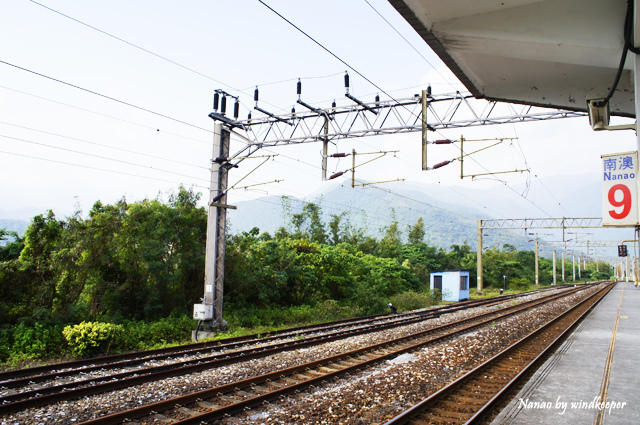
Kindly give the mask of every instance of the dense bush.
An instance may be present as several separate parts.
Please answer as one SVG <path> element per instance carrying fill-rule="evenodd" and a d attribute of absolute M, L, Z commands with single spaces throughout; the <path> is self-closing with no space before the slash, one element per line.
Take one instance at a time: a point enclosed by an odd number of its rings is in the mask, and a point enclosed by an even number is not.
<path fill-rule="evenodd" d="M 108 323 L 94 322 L 83 322 L 77 325 L 66 326 L 62 332 L 72 353 L 77 356 L 81 357 L 85 357 L 108 353 L 111 346 L 123 334 L 123 327 L 120 325 L 116 325 Z"/>
<path fill-rule="evenodd" d="M 392 296 L 390 302 L 400 311 L 410 311 L 429 307 L 437 304 L 438 300 L 433 292 L 420 293 L 412 291 L 408 291 Z"/>

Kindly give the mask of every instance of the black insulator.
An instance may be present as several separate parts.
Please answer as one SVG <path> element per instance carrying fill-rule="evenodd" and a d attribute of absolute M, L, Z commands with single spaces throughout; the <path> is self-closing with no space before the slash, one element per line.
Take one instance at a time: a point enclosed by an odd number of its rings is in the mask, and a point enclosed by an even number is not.
<path fill-rule="evenodd" d="M 336 158 L 342 158 L 347 156 L 347 154 L 345 153 L 336 153 L 331 155 L 333 156 L 331 157 Z"/>
<path fill-rule="evenodd" d="M 250 111 L 248 114 L 248 118 L 246 118 L 250 121 L 252 119 L 252 115 Z"/>
<path fill-rule="evenodd" d="M 258 102 L 259 96 L 259 92 L 258 87 L 256 87 L 254 93 L 254 101 L 257 102 Z"/>
<path fill-rule="evenodd" d="M 221 102 L 221 113 L 223 116 L 226 112 L 226 96 L 223 95 Z"/>
<path fill-rule="evenodd" d="M 212 203 L 216 203 L 217 202 L 222 198 L 224 197 L 226 193 L 224 192 L 222 192 L 217 195 L 217 196 L 213 198 Z"/>
<path fill-rule="evenodd" d="M 218 110 L 219 102 L 219 94 L 217 91 L 214 95 L 213 104 L 213 110 L 216 111 Z"/>
<path fill-rule="evenodd" d="M 295 107 L 292 107 L 291 112 L 291 114 L 295 116 Z"/>
<path fill-rule="evenodd" d="M 239 116 L 239 102 L 237 99 L 234 104 L 234 119 L 236 119 L 237 120 Z"/>
<path fill-rule="evenodd" d="M 449 164 L 452 161 L 447 160 L 434 165 L 433 168 L 433 169 L 437 169 L 444 166 Z"/>
<path fill-rule="evenodd" d="M 301 87 L 302 87 L 300 79 L 299 79 L 297 83 L 297 94 L 300 95 L 301 95 Z"/>
<path fill-rule="evenodd" d="M 217 157 L 212 161 L 217 163 L 219 164 L 223 164 L 221 163 L 227 162 L 228 158 L 223 156 L 219 156 L 221 157 Z"/>
<path fill-rule="evenodd" d="M 378 104 L 380 100 L 380 96 L 378 95 L 376 95 L 375 100 L 376 104 Z"/>
<path fill-rule="evenodd" d="M 432 92 L 432 89 L 430 85 L 427 88 L 427 95 L 430 96 L 431 96 Z"/>
<path fill-rule="evenodd" d="M 333 174 L 329 177 L 329 180 L 334 179 L 343 175 L 345 173 L 341 171 L 342 172 L 338 172 Z"/>
<path fill-rule="evenodd" d="M 332 108 L 336 108 L 336 104 L 335 99 L 332 103 Z"/>
<path fill-rule="evenodd" d="M 350 86 L 349 81 L 349 77 L 348 73 L 345 73 L 344 78 L 345 84 L 345 88 L 347 88 L 347 90 Z"/>
<path fill-rule="evenodd" d="M 450 140 L 446 139 L 439 139 L 434 141 L 435 144 L 449 144 L 454 143 Z"/>

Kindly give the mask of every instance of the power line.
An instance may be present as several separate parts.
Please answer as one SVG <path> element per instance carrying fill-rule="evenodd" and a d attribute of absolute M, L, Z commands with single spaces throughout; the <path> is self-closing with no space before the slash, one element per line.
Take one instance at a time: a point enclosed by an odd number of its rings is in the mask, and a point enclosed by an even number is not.
<path fill-rule="evenodd" d="M 150 110 L 146 108 L 135 105 L 125 101 L 121 100 L 72 84 L 46 75 L 5 61 L 0 60 L 1 63 L 15 68 L 68 86 L 104 98 L 146 112 L 159 116 L 166 119 L 210 133 L 214 133 L 212 130 L 206 129 L 190 123 Z"/>
<path fill-rule="evenodd" d="M 431 63 L 410 41 L 405 38 L 403 34 L 399 33 L 401 32 L 383 16 L 368 0 L 363 0 L 392 28 L 421 58 L 441 77 L 441 78 L 455 90 L 457 89 L 449 82 Z"/>
<path fill-rule="evenodd" d="M 162 172 L 204 181 L 208 181 L 209 180 L 178 173 L 168 170 L 161 169 L 131 162 L 107 157 L 102 156 L 65 148 L 60 147 L 39 142 L 32 141 L 0 134 L 0 138 L 1 137 L 22 142 L 51 148 L 83 155 L 101 159 L 125 164 L 145 168 L 147 168 Z"/>
<path fill-rule="evenodd" d="M 117 117 L 99 112 L 58 101 L 26 92 L 0 85 L 0 88 L 24 95 L 32 97 L 68 107 L 115 120 L 159 132 L 193 141 L 211 146 L 209 142 L 204 142 L 200 140 L 187 136 L 162 130 L 157 127 L 153 127 L 132 121 L 127 120 Z"/>
<path fill-rule="evenodd" d="M 73 163 L 45 158 L 29 155 L 5 151 L 0 150 L 0 153 L 10 155 L 39 160 L 49 162 L 72 166 L 89 169 L 106 172 L 128 176 L 141 178 L 171 183 L 176 184 L 182 184 L 182 182 L 178 182 L 159 178 L 146 176 L 114 170 L 107 169 L 90 166 L 82 164 Z M 201 186 L 196 184 L 192 184 L 191 186 L 209 190 L 208 187 Z"/>
<path fill-rule="evenodd" d="M 109 37 L 113 38 L 130 46 L 145 52 L 154 56 L 191 72 L 234 90 L 239 90 L 231 86 L 200 72 L 154 52 L 137 45 L 96 27 L 91 25 L 44 5 L 33 0 L 28 0 L 33 3 L 44 8 L 64 17 L 103 34 Z"/>
<path fill-rule="evenodd" d="M 198 168 L 209 170 L 210 168 L 198 165 L 161 157 L 149 154 L 126 149 L 99 143 L 77 138 L 37 129 L 1 121 L 0 120 L 0 124 L 2 124 L 24 129 L 45 134 L 89 144 L 103 147 L 120 151 L 148 157 L 165 161 Z"/>

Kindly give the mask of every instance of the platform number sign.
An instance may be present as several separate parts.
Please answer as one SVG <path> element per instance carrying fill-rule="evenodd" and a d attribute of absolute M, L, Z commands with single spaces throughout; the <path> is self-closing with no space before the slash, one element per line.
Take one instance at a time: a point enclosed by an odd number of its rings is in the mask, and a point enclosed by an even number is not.
<path fill-rule="evenodd" d="M 602 155 L 603 165 L 603 226 L 635 226 L 639 224 L 638 207 L 638 156 L 637 152 L 629 152 L 627 153 L 606 155 Z"/>

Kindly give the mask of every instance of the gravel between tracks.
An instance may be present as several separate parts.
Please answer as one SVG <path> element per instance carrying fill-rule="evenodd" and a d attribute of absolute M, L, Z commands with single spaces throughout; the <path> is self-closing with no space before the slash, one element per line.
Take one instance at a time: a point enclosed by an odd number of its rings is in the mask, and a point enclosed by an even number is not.
<path fill-rule="evenodd" d="M 288 398 L 283 403 L 273 404 L 263 411 L 256 411 L 239 420 L 244 423 L 294 424 L 370 424 L 383 422 L 408 406 L 420 400 L 425 393 L 431 392 L 506 346 L 579 298 L 583 298 L 585 292 L 593 293 L 593 288 L 558 301 L 466 336 L 406 355 L 344 379 L 337 380 L 320 390 Z M 353 337 L 342 340 L 227 366 L 107 393 L 20 412 L 2 418 L 2 425 L 33 424 L 62 424 L 77 423 L 124 410 L 244 379 L 268 372 L 283 369 L 420 331 L 449 322 L 499 309 L 513 303 L 510 301 L 502 305 L 465 310 L 415 324 Z M 543 296 L 543 294 L 535 294 L 517 300 L 521 302 Z"/>

